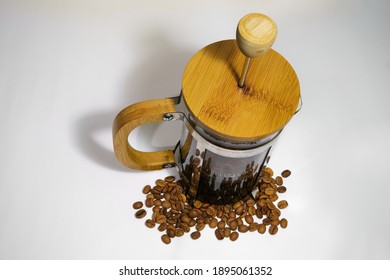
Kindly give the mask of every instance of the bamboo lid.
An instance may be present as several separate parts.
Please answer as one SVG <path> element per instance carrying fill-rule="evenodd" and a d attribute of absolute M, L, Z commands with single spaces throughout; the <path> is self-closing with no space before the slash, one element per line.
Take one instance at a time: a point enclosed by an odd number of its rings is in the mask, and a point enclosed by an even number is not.
<path fill-rule="evenodd" d="M 243 87 L 238 86 L 239 76 L 246 58 L 241 52 L 235 40 L 227 40 L 214 43 L 203 48 L 194 55 L 186 66 L 182 80 L 182 91 L 185 104 L 197 124 L 207 131 L 222 138 L 227 140 L 243 142 L 260 140 L 281 130 L 289 121 L 296 111 L 299 102 L 300 92 L 299 82 L 295 72 L 288 62 L 277 52 L 270 49 L 259 57 L 253 58 Z"/>

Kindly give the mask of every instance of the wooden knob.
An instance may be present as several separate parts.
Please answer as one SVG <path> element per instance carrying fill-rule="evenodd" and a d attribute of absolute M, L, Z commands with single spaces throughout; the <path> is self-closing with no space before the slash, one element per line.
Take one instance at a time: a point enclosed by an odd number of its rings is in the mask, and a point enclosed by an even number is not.
<path fill-rule="evenodd" d="M 271 48 L 276 38 L 277 34 L 277 29 L 276 25 L 272 19 L 265 15 L 256 13 L 248 14 L 241 19 L 238 24 L 236 34 L 237 43 L 242 53 L 246 56 L 252 58 L 257 57 Z"/>

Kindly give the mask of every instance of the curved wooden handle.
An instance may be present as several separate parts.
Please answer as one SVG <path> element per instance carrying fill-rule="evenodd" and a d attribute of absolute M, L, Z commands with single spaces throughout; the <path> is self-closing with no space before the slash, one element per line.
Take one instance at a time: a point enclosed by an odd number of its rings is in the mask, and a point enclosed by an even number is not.
<path fill-rule="evenodd" d="M 128 137 L 132 130 L 139 126 L 147 123 L 163 121 L 164 114 L 172 112 L 176 112 L 175 103 L 176 105 L 175 99 L 171 98 L 165 99 L 144 101 L 129 106 L 122 110 L 116 117 L 113 124 L 113 140 L 115 155 L 122 164 L 130 168 L 142 170 L 155 170 L 164 168 L 167 165 L 173 165 L 175 162 L 173 152 L 172 150 L 166 150 L 154 152 L 144 152 L 134 149 L 128 142 Z"/>

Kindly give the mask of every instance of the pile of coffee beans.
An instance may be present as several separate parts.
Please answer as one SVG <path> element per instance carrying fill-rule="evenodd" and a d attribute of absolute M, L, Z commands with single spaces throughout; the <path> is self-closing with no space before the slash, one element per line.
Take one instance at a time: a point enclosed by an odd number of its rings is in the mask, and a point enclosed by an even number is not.
<path fill-rule="evenodd" d="M 288 204 L 286 200 L 279 200 L 279 194 L 285 193 L 286 189 L 283 178 L 289 177 L 292 173 L 288 170 L 284 170 L 280 176 L 273 177 L 274 173 L 271 168 L 267 167 L 261 173 L 261 179 L 256 186 L 252 195 L 228 205 L 214 205 L 195 200 L 186 195 L 180 183 L 176 181 L 174 176 L 169 176 L 164 179 L 158 179 L 152 188 L 149 184 L 143 188 L 143 192 L 146 196 L 145 202 L 138 201 L 133 204 L 133 208 L 136 210 L 135 217 L 139 219 L 146 217 L 147 213 L 144 207 L 152 209 L 152 215 L 145 221 L 145 225 L 149 228 L 157 228 L 162 233 L 161 238 L 162 242 L 166 244 L 170 244 L 172 239 L 183 236 L 186 233 L 190 233 L 191 238 L 195 240 L 201 237 L 201 232 L 207 227 L 214 230 L 216 238 L 220 240 L 227 238 L 233 241 L 237 240 L 240 234 L 248 232 L 256 232 L 263 234 L 268 230 L 269 234 L 273 235 L 277 233 L 280 228 L 285 229 L 288 223 L 286 219 L 281 217 L 281 210 L 286 208 Z"/>

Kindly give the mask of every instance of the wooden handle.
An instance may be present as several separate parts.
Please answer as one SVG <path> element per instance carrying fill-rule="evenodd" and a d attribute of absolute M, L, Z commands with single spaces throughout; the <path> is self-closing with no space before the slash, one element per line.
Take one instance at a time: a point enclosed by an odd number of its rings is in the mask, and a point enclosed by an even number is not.
<path fill-rule="evenodd" d="M 172 150 L 166 150 L 154 152 L 144 152 L 134 149 L 128 142 L 128 137 L 132 130 L 139 126 L 147 123 L 163 121 L 164 115 L 168 113 L 176 112 L 175 103 L 176 105 L 175 99 L 171 98 L 165 99 L 144 101 L 129 106 L 122 110 L 115 118 L 113 126 L 113 140 L 115 155 L 122 164 L 130 168 L 142 170 L 155 170 L 164 168 L 166 166 L 172 166 L 175 162 L 173 152 Z"/>
<path fill-rule="evenodd" d="M 236 35 L 237 43 L 242 53 L 246 56 L 252 58 L 257 57 L 271 48 L 276 38 L 277 34 L 277 29 L 276 25 L 272 19 L 265 15 L 256 13 L 252 13 L 245 16 L 239 21 L 237 28 Z"/>

